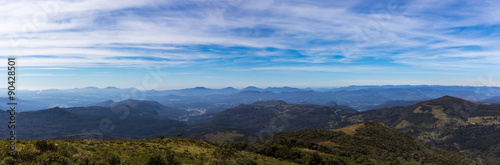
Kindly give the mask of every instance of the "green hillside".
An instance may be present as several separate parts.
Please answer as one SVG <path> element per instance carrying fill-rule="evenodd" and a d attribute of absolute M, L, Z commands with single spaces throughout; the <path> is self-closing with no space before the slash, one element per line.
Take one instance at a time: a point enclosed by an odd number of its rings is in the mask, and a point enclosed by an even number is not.
<path fill-rule="evenodd" d="M 368 111 L 346 117 L 343 123 L 355 123 L 361 121 L 371 121 L 379 123 L 407 134 L 411 135 L 420 141 L 435 147 L 462 153 L 472 159 L 476 159 L 485 164 L 499 165 L 500 159 L 500 140 L 497 139 L 500 137 L 500 105 L 496 104 L 477 104 L 458 98 L 447 96 L 440 98 L 422 102 L 406 107 L 394 107 Z"/>
<path fill-rule="evenodd" d="M 255 152 L 285 160 L 291 161 L 304 164 L 439 164 L 441 165 L 446 164 L 453 165 L 476 164 L 476 163 L 455 153 L 431 147 L 420 142 L 410 136 L 372 122 L 366 122 L 334 130 L 326 130 L 310 129 L 306 130 L 281 132 L 269 137 L 258 140 L 252 143 L 251 147 Z"/>
<path fill-rule="evenodd" d="M 7 140 L 0 140 L 0 164 L 96 164 L 105 165 L 128 164 L 159 164 L 163 163 L 168 164 L 214 164 L 253 163 L 275 165 L 295 164 L 290 162 L 277 160 L 277 159 L 245 151 L 238 151 L 233 148 L 229 148 L 225 146 L 218 146 L 197 140 L 182 138 L 158 138 L 156 139 L 130 140 L 50 140 L 46 141 L 30 140 L 19 140 L 17 148 L 18 156 L 13 158 L 8 156 L 6 147 L 8 142 Z"/>
<path fill-rule="evenodd" d="M 357 112 L 351 108 L 343 106 L 327 106 L 298 104 L 287 104 L 282 101 L 268 101 L 266 102 L 257 102 L 253 104 L 242 105 L 220 112 L 213 116 L 210 122 L 213 123 L 229 125 L 243 129 L 253 134 L 257 134 L 264 129 L 267 128 L 274 132 L 291 130 L 312 129 L 331 129 L 337 127 L 334 123 L 337 121 L 341 120 L 341 116 Z"/>
<path fill-rule="evenodd" d="M 205 141 L 216 143 L 223 143 L 247 140 L 255 136 L 242 129 L 231 126 L 221 124 L 209 123 L 205 123 L 207 124 L 194 125 L 186 127 L 173 128 L 166 131 L 158 134 L 158 136 L 175 137 L 180 133 L 183 137 L 195 139 L 199 139 Z"/>

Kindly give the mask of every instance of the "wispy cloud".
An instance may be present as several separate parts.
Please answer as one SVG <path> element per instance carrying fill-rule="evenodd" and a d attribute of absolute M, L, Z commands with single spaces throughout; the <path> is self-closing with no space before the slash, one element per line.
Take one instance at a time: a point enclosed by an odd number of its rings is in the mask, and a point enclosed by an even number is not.
<path fill-rule="evenodd" d="M 54 67 L 40 67 L 42 68 L 38 67 L 34 68 L 36 67 L 31 67 L 29 68 L 23 68 L 23 70 L 74 70 L 74 68 L 70 68 Z"/>
<path fill-rule="evenodd" d="M 71 76 L 75 76 L 75 74 L 22 74 L 23 77 L 64 77 Z"/>
<path fill-rule="evenodd" d="M 267 70 L 288 71 L 302 71 L 323 72 L 340 72 L 353 73 L 362 72 L 366 73 L 371 72 L 379 72 L 383 69 L 387 69 L 388 68 L 378 67 L 366 67 L 362 66 L 348 67 L 341 67 L 315 66 L 309 66 L 303 67 L 305 66 L 287 66 L 283 67 L 267 67 L 251 68 L 251 70 Z"/>
<path fill-rule="evenodd" d="M 500 2 L 487 0 L 481 1 L 400 1 L 396 0 L 335 2 L 329 1 L 267 0 L 140 0 L 84 0 L 80 1 L 58 0 L 37 1 L 29 0 L 0 2 L 0 14 L 2 27 L 0 31 L 0 57 L 15 55 L 23 59 L 22 65 L 33 67 L 56 68 L 91 67 L 135 67 L 147 64 L 168 67 L 190 66 L 211 68 L 219 65 L 245 70 L 279 70 L 333 72 L 343 72 L 358 71 L 366 69 L 383 67 L 395 70 L 407 66 L 425 69 L 449 70 L 496 69 L 500 62 L 500 48 L 497 43 L 500 38 Z M 337 64 L 345 65 L 351 69 L 336 68 Z"/>

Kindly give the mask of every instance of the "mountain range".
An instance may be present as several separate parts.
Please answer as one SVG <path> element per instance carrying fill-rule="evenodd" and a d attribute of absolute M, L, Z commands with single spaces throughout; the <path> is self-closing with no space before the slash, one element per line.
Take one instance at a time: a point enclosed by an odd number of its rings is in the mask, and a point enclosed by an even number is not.
<path fill-rule="evenodd" d="M 321 129 L 336 129 L 357 123 L 369 121 L 381 124 L 409 135 L 426 144 L 451 151 L 455 151 L 486 164 L 497 164 L 500 160 L 500 140 L 500 104 L 477 104 L 455 97 L 445 96 L 440 98 L 421 102 L 408 106 L 400 106 L 371 110 L 363 112 L 357 112 L 347 109 L 305 105 L 289 105 L 278 101 L 240 106 L 218 113 L 211 118 L 208 123 L 221 123 L 243 129 L 256 136 L 260 137 L 287 130 L 298 130 L 314 128 Z"/>
<path fill-rule="evenodd" d="M 38 110 L 56 107 L 82 107 L 94 105 L 107 100 L 111 100 L 115 102 L 131 99 L 156 101 L 163 105 L 175 108 L 188 110 L 196 109 L 202 113 L 214 113 L 243 104 L 250 104 L 257 101 L 278 100 L 282 100 L 292 104 L 313 104 L 322 105 L 326 102 L 333 101 L 341 105 L 345 105 L 361 111 L 384 107 L 387 101 L 390 104 L 409 105 L 408 103 L 404 104 L 399 104 L 408 101 L 419 101 L 433 99 L 446 95 L 452 96 L 475 102 L 488 103 L 498 103 L 500 95 L 500 87 L 470 86 L 439 86 L 419 85 L 415 86 L 405 85 L 388 85 L 386 86 L 354 86 L 334 88 L 308 88 L 276 87 L 260 88 L 252 86 L 240 89 L 230 87 L 218 89 L 212 89 L 204 87 L 199 87 L 174 90 L 141 90 L 134 88 L 128 88 L 124 89 L 113 87 L 100 88 L 92 87 L 68 89 L 61 90 L 57 89 L 40 90 L 36 91 L 28 90 L 18 90 L 16 93 L 20 103 L 20 111 L 27 111 Z M 0 92 L 7 93 L 6 89 L 0 89 Z M 9 102 L 5 97 L 4 102 Z M 2 110 L 6 107 L 0 107 Z"/>
<path fill-rule="evenodd" d="M 161 118 L 166 119 L 177 119 L 184 116 L 189 114 L 189 112 L 185 110 L 167 106 L 165 106 L 155 101 L 149 101 L 139 100 L 127 99 L 129 100 L 124 100 L 119 102 L 115 102 L 111 100 L 109 100 L 95 104 L 95 106 L 109 108 L 113 110 L 127 109 L 128 110 L 136 110 L 139 108 L 142 110 L 138 111 L 143 113 L 148 111 L 149 109 L 151 115 L 156 115 Z M 134 113 L 134 111 L 131 112 Z"/>
<path fill-rule="evenodd" d="M 16 113 L 16 133 L 18 139 L 44 139 L 77 134 L 100 133 L 104 133 L 119 136 L 123 136 L 135 138 L 141 138 L 153 136 L 158 132 L 165 131 L 174 127 L 183 127 L 187 126 L 185 123 L 175 120 L 161 118 L 156 111 L 144 108 L 130 108 L 118 109 L 99 107 L 90 107 L 61 108 L 57 107 L 44 110 Z M 8 112 L 2 111 L 0 114 L 0 121 L 6 123 L 10 116 Z M 6 139 L 7 131 L 7 127 L 0 127 L 1 136 Z"/>

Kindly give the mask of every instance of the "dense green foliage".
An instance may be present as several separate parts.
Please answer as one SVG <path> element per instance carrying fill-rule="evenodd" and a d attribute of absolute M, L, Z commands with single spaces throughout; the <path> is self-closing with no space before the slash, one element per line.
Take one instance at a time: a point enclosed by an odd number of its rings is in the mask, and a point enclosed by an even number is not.
<path fill-rule="evenodd" d="M 35 148 L 39 150 L 41 152 L 52 151 L 56 151 L 57 149 L 57 147 L 53 144 L 55 143 L 49 143 L 46 141 L 36 141 L 34 145 L 35 145 Z"/>
<path fill-rule="evenodd" d="M 500 160 L 500 142 L 497 137 L 500 137 L 500 105 L 490 104 L 477 104 L 461 99 L 448 96 L 440 98 L 421 102 L 417 104 L 405 107 L 396 107 L 373 110 L 351 115 L 345 119 L 342 125 L 363 121 L 372 121 L 383 124 L 404 133 L 411 135 L 421 141 L 432 146 L 461 153 L 472 159 L 479 160 L 485 164 L 499 164 Z"/>
<path fill-rule="evenodd" d="M 240 158 L 236 160 L 233 165 L 258 165 L 258 163 L 255 159 L 249 158 Z"/>
<path fill-rule="evenodd" d="M 17 140 L 17 156 L 11 157 L 8 153 L 7 144 L 8 140 L 0 140 L 0 164 L 38 164 L 42 165 L 49 164 L 90 164 L 99 165 L 140 164 L 159 165 L 164 164 L 168 165 L 189 164 L 220 164 L 220 162 L 224 162 L 228 164 L 247 164 L 251 163 L 266 164 L 290 164 L 290 162 L 282 161 L 269 157 L 245 151 L 239 151 L 232 145 L 227 144 L 219 146 L 201 141 L 184 138 L 159 138 L 155 139 L 129 140 Z"/>
<path fill-rule="evenodd" d="M 462 164 L 474 164 L 474 162 L 458 155 L 454 153 L 430 147 L 417 141 L 412 137 L 390 129 L 381 125 L 370 122 L 360 124 L 333 131 L 312 129 L 307 130 L 280 132 L 272 136 L 260 139 L 252 143 L 249 149 L 262 154 L 296 162 L 303 164 L 399 164 L 415 162 L 426 164 L 447 164 L 451 165 Z"/>

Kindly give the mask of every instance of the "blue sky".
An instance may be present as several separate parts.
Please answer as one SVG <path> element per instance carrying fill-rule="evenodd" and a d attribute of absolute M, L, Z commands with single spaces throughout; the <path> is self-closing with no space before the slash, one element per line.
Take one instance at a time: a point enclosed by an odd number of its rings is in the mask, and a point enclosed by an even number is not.
<path fill-rule="evenodd" d="M 257 86 L 330 87 L 354 85 L 393 85 L 406 84 L 494 86 L 500 86 L 500 10 L 500 2 L 491 0 L 477 1 L 432 1 L 428 0 L 408 1 L 351 1 L 253 0 L 86 0 L 76 1 L 58 0 L 36 1 L 0 1 L 0 57 L 17 56 L 19 65 L 19 89 L 71 88 L 93 86 L 100 87 L 115 86 L 121 88 L 155 89 L 160 90 L 203 86 L 212 88 Z"/>

